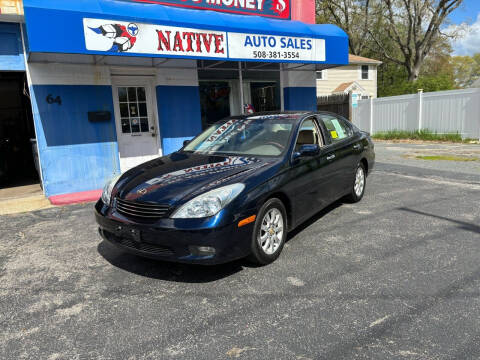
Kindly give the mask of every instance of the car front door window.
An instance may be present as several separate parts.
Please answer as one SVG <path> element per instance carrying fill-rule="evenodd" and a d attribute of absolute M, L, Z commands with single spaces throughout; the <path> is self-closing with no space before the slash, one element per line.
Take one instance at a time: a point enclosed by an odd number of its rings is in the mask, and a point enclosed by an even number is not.
<path fill-rule="evenodd" d="M 295 151 L 298 151 L 302 145 L 318 145 L 321 147 L 323 143 L 321 135 L 316 124 L 313 119 L 307 119 L 302 124 L 298 134 L 297 141 L 295 147 Z"/>

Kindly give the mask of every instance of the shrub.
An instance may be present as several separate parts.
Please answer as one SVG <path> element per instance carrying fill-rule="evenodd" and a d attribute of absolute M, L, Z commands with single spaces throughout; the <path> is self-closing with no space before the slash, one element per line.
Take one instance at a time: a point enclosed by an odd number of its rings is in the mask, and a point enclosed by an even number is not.
<path fill-rule="evenodd" d="M 396 130 L 384 132 L 377 132 L 372 136 L 374 139 L 387 140 L 408 139 L 413 140 L 442 141 L 457 142 L 463 142 L 462 135 L 458 133 L 441 133 L 433 132 L 427 129 L 425 129 L 418 131 L 412 131 Z"/>
<path fill-rule="evenodd" d="M 440 75 L 435 77 L 427 76 L 419 78 L 417 81 L 412 82 L 406 81 L 408 80 L 399 81 L 391 85 L 384 88 L 380 94 L 383 97 L 417 93 L 419 89 L 423 89 L 424 92 L 431 92 L 448 90 L 452 90 L 456 88 L 453 80 L 448 76 L 444 75 Z"/>

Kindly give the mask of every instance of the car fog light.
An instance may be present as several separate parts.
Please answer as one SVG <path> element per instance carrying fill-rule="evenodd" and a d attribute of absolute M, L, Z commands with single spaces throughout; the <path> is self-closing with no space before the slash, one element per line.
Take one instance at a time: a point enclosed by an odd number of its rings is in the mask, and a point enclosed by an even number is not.
<path fill-rule="evenodd" d="M 216 251 L 215 248 L 206 246 L 189 246 L 189 250 L 193 256 L 211 256 L 215 255 Z"/>

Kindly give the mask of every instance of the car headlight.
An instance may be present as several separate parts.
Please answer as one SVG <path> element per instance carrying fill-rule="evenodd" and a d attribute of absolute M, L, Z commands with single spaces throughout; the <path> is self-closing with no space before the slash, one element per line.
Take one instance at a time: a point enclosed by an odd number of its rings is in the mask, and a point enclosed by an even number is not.
<path fill-rule="evenodd" d="M 121 175 L 122 174 L 120 174 L 107 182 L 104 187 L 101 198 L 104 204 L 109 205 L 110 205 L 111 198 L 111 194 L 113 189 L 115 185 L 119 179 Z"/>
<path fill-rule="evenodd" d="M 171 215 L 171 218 L 203 218 L 213 216 L 219 212 L 240 194 L 246 186 L 241 183 L 237 183 L 212 190 L 196 197 L 183 205 Z"/>

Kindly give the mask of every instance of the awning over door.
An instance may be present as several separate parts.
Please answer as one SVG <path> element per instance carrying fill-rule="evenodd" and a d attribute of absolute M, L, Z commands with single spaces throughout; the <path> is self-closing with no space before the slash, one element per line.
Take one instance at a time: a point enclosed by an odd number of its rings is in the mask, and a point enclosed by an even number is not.
<path fill-rule="evenodd" d="M 132 56 L 245 61 L 311 63 L 338 65 L 348 64 L 348 37 L 344 31 L 333 25 L 312 25 L 299 22 L 275 19 L 265 17 L 240 15 L 173 7 L 144 2 L 120 0 L 24 0 L 24 6 L 29 48 L 31 52 Z"/>

